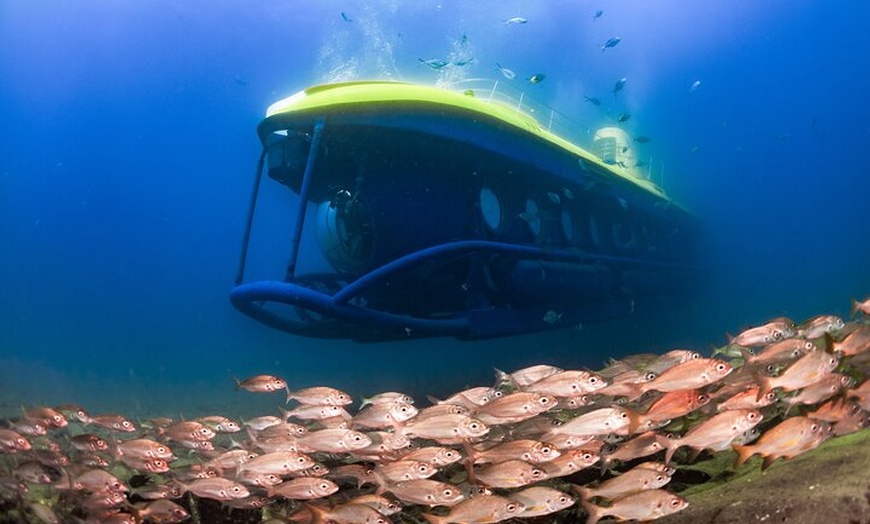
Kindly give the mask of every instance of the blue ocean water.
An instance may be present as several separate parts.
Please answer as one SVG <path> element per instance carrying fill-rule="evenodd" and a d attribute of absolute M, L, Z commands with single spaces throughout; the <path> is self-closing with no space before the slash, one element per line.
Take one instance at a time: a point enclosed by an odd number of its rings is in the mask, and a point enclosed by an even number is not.
<path fill-rule="evenodd" d="M 165 414 L 239 411 L 273 402 L 234 392 L 232 377 L 270 372 L 287 378 L 292 388 L 325 383 L 359 396 L 389 389 L 442 396 L 463 386 L 489 383 L 493 366 L 509 369 L 544 362 L 570 367 L 598 366 L 610 356 L 683 347 L 705 350 L 724 342 L 726 334 L 783 314 L 799 321 L 820 313 L 849 314 L 849 300 L 870 294 L 870 243 L 865 222 L 870 172 L 863 154 L 870 135 L 866 60 L 870 37 L 859 25 L 869 9 L 857 0 L 829 4 L 807 1 L 616 2 L 244 1 L 65 2 L 48 0 L 0 4 L 0 349 L 0 414 L 17 414 L 20 405 L 78 402 L 94 410 Z M 628 131 L 649 136 L 654 178 L 705 222 L 710 261 L 701 295 L 682 310 L 535 335 L 472 343 L 443 339 L 375 344 L 313 340 L 271 331 L 236 312 L 228 302 L 259 145 L 254 131 L 269 103 L 321 82 L 379 78 L 423 82 L 497 76 L 496 62 L 517 72 L 519 83 L 536 72 L 548 75 L 530 95 L 593 130 L 612 121 L 614 113 L 631 112 Z M 420 65 L 419 59 L 447 58 L 461 48 L 474 62 L 439 73 Z M 609 94 L 616 79 L 629 79 L 618 99 Z M 603 52 L 601 44 L 617 35 L 622 41 Z M 584 102 L 584 95 L 602 98 L 601 108 Z M 529 20 L 527 24 L 503 24 L 516 15 Z"/>

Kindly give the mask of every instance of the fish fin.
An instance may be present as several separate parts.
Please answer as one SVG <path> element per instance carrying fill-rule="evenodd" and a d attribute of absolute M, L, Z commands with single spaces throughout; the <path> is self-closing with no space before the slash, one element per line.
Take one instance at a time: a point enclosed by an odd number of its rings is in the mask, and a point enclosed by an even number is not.
<path fill-rule="evenodd" d="M 772 456 L 765 456 L 762 465 L 762 471 L 766 470 L 777 458 L 778 457 Z"/>
<path fill-rule="evenodd" d="M 754 451 L 753 446 L 749 445 L 732 445 L 732 449 L 737 453 L 737 456 L 734 463 L 733 468 L 736 469 L 754 455 Z"/>
<path fill-rule="evenodd" d="M 444 401 L 430 395 L 425 396 L 429 402 L 433 404 L 433 405 L 437 405 L 443 403 Z"/>
<path fill-rule="evenodd" d="M 518 390 L 520 389 L 518 385 L 511 376 L 507 373 L 497 368 L 493 368 L 495 373 L 496 381 L 496 386 L 497 386 L 503 383 L 507 383 L 513 385 Z"/>
<path fill-rule="evenodd" d="M 285 402 L 286 405 L 291 399 L 291 397 L 293 393 L 289 388 L 289 384 L 288 386 L 285 382 L 286 399 Z"/>
<path fill-rule="evenodd" d="M 279 405 L 277 408 L 280 413 L 284 423 L 288 422 L 289 418 L 293 417 L 292 416 L 292 411 L 290 410 L 286 410 L 282 409 Z"/>

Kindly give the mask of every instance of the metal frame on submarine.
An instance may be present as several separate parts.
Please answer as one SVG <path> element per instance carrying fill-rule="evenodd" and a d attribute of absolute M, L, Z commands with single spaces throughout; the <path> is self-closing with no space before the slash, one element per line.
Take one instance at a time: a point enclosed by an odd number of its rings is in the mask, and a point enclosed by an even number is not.
<path fill-rule="evenodd" d="M 655 308 L 658 299 L 687 293 L 697 275 L 700 224 L 695 216 L 669 198 L 640 168 L 631 139 L 618 127 L 596 131 L 591 152 L 562 137 L 551 109 L 547 125 L 538 121 L 548 115 L 519 96 L 504 96 L 496 81 L 486 87 L 450 89 L 397 82 L 369 81 L 312 86 L 272 105 L 257 129 L 263 148 L 257 168 L 236 280 L 229 299 L 238 310 L 268 326 L 303 336 L 374 341 L 427 336 L 451 336 L 460 339 L 489 338 L 584 324 Z M 293 226 L 269 224 L 284 236 L 266 241 L 272 249 L 282 245 L 283 275 L 276 279 L 244 281 L 252 228 L 264 169 L 269 178 L 289 188 L 299 201 Z"/>

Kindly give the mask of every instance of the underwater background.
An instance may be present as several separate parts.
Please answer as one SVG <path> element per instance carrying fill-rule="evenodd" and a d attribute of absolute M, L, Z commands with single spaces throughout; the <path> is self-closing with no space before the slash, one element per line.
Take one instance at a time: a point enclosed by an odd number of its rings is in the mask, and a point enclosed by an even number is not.
<path fill-rule="evenodd" d="M 275 401 L 233 391 L 233 378 L 269 372 L 287 378 L 291 388 L 331 384 L 359 397 L 394 388 L 417 397 L 442 396 L 468 385 L 491 384 L 493 366 L 508 370 L 536 363 L 597 368 L 611 356 L 684 347 L 704 352 L 726 341 L 725 335 L 782 315 L 799 321 L 824 312 L 848 317 L 850 300 L 870 294 L 870 236 L 867 229 L 870 177 L 866 149 L 870 141 L 870 77 L 865 67 L 870 35 L 861 25 L 870 10 L 862 1 L 583 1 L 436 2 L 432 1 L 148 1 L 11 1 L 0 6 L 0 416 L 17 416 L 22 405 L 79 403 L 93 412 L 110 411 L 135 416 L 251 413 L 251 405 L 272 406 Z M 705 222 L 708 259 L 703 289 L 682 307 L 647 316 L 506 339 L 472 342 L 438 339 L 373 344 L 305 339 L 271 330 L 234 311 L 227 298 L 235 273 L 253 173 L 261 147 L 254 132 L 268 105 L 314 83 L 376 78 L 432 83 L 500 75 L 496 62 L 517 72 L 516 86 L 590 130 L 611 124 L 621 111 L 633 116 L 624 126 L 633 135 L 649 135 L 653 178 Z M 460 51 L 474 62 L 435 72 L 419 59 L 452 58 Z M 629 79 L 618 101 L 608 92 L 621 77 Z M 257 224 L 283 239 L 285 225 Z M 616 35 L 622 42 L 602 53 L 601 45 Z M 546 73 L 546 80 L 531 87 L 524 79 Z M 602 98 L 601 107 L 584 102 L 584 96 Z M 503 24 L 512 17 L 525 17 L 527 24 Z"/>

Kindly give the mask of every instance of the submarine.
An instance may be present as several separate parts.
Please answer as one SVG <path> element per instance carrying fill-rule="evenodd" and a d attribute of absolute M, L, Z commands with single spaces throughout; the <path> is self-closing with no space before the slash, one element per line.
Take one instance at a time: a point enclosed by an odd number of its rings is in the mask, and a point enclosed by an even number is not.
<path fill-rule="evenodd" d="M 465 340 L 492 338 L 563 328 L 657 310 L 668 300 L 678 300 L 692 292 L 700 272 L 699 244 L 702 228 L 698 218 L 667 195 L 641 168 L 631 137 L 617 126 L 597 130 L 589 147 L 581 147 L 560 114 L 497 82 L 477 80 L 444 87 L 389 81 L 361 81 L 311 86 L 271 105 L 256 129 L 262 149 L 257 166 L 244 231 L 237 275 L 229 299 L 238 311 L 267 326 L 304 337 L 350 339 L 365 342 L 444 336 Z"/>

